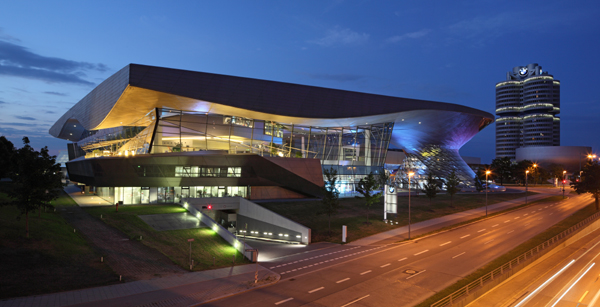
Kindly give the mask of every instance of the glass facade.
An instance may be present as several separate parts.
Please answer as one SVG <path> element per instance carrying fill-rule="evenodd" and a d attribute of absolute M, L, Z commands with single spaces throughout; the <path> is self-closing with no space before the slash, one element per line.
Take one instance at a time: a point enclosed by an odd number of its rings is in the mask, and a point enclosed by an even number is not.
<path fill-rule="evenodd" d="M 221 151 L 230 154 L 252 153 L 269 157 L 320 159 L 323 169 L 335 168 L 340 176 L 340 190 L 349 192 L 353 191 L 355 183 L 371 172 L 375 173 L 382 172 L 393 127 L 393 122 L 339 127 L 323 127 L 299 125 L 217 114 L 185 111 L 164 108 L 154 110 L 135 122 L 123 127 L 100 130 L 78 142 L 77 146 L 84 151 L 86 157 L 119 156 L 172 153 L 194 151 Z M 173 169 L 161 170 L 162 166 L 145 165 L 138 170 L 140 176 L 195 177 L 241 177 L 241 168 L 229 167 L 178 166 Z M 157 195 L 157 200 L 167 202 L 174 201 L 178 192 L 168 188 L 160 188 Z M 211 187 L 209 195 L 235 195 L 236 191 L 214 192 Z"/>
<path fill-rule="evenodd" d="M 115 203 L 122 200 L 124 205 L 138 204 L 173 203 L 179 203 L 181 199 L 186 198 L 229 197 L 240 197 L 247 198 L 249 190 L 247 186 L 191 186 L 187 187 L 97 187 L 97 195 L 102 198 L 111 203 Z"/>

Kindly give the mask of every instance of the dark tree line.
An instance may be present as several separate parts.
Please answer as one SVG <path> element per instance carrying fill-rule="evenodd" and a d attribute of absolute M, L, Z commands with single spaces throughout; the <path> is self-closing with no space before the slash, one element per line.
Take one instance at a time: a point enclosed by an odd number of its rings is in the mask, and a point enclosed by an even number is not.
<path fill-rule="evenodd" d="M 19 209 L 21 216 L 25 214 L 26 226 L 26 236 L 29 237 L 29 213 L 39 209 L 40 215 L 43 208 L 52 208 L 51 201 L 56 199 L 60 194 L 63 186 L 62 181 L 62 174 L 60 168 L 60 164 L 56 163 L 56 157 L 50 155 L 47 146 L 38 151 L 31 147 L 29 139 L 25 136 L 23 139 L 24 146 L 20 148 L 16 148 L 12 143 L 3 136 L 0 136 L 0 177 L 4 178 L 8 177 L 12 180 L 10 189 L 6 190 L 10 200 L 0 203 L 0 205 L 12 205 Z"/>
<path fill-rule="evenodd" d="M 562 179 L 564 168 L 562 165 L 552 164 L 549 167 L 545 168 L 529 160 L 524 160 L 517 162 L 512 162 L 508 157 L 494 159 L 490 165 L 484 165 L 483 169 L 487 169 L 491 170 L 491 173 L 487 179 L 495 180 L 502 185 L 508 182 L 516 183 L 524 185 L 526 181 L 530 184 L 534 185 L 544 183 L 553 178 Z M 485 174 L 483 171 L 479 171 L 477 176 L 480 180 L 485 178 Z M 526 171 L 530 172 L 526 175 Z"/>

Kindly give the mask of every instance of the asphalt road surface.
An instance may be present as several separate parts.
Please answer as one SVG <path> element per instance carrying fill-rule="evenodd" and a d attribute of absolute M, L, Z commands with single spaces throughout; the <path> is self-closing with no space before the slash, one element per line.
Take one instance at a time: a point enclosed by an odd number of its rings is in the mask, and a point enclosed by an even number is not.
<path fill-rule="evenodd" d="M 541 276 L 535 276 L 529 274 L 530 279 L 536 281 L 523 290 L 518 299 L 512 302 L 508 302 L 507 306 L 516 306 L 520 307 L 525 306 L 555 306 L 559 307 L 572 306 L 600 306 L 600 236 L 596 236 L 586 244 L 560 262 L 556 263 L 553 268 Z"/>
<path fill-rule="evenodd" d="M 566 201 L 548 204 L 538 204 L 414 241 L 374 246 L 337 246 L 279 258 L 262 265 L 280 274 L 283 278 L 275 285 L 205 304 L 209 306 L 379 306 L 387 305 L 400 306 L 412 306 L 461 279 L 482 266 L 550 227 L 591 202 L 591 197 L 584 195 L 572 196 Z M 600 269 L 599 262 L 590 272 L 598 276 Z"/>

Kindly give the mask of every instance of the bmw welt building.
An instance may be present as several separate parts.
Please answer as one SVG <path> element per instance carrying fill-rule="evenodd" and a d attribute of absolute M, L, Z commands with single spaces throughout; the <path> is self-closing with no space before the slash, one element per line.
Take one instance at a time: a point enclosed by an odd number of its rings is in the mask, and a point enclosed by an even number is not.
<path fill-rule="evenodd" d="M 122 201 L 126 204 L 175 203 L 185 198 L 240 196 L 249 199 L 260 199 L 320 197 L 323 184 L 323 169 L 337 169 L 340 184 L 338 188 L 344 194 L 352 193 L 356 182 L 371 172 L 377 174 L 383 170 L 392 153 L 402 153 L 404 159 L 398 164 L 401 170 L 410 170 L 422 175 L 430 171 L 442 177 L 454 170 L 466 185 L 475 175 L 458 154 L 459 149 L 477 133 L 493 121 L 493 114 L 455 104 L 402 98 L 183 70 L 130 64 L 104 81 L 62 116 L 50 129 L 50 135 L 73 142 L 68 145 L 70 161 L 66 165 L 70 179 L 95 190 L 98 195 L 112 202 Z"/>

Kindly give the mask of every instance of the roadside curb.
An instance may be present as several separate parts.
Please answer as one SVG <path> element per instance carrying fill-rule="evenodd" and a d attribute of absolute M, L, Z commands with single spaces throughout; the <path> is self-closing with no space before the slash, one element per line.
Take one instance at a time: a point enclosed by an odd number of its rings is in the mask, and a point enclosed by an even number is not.
<path fill-rule="evenodd" d="M 201 302 L 197 302 L 187 306 L 189 307 L 196 306 L 216 301 L 241 294 L 258 289 L 273 285 L 277 283 L 281 280 L 281 275 L 271 270 L 266 268 L 267 267 L 260 266 L 262 270 L 269 272 L 269 274 L 266 278 L 273 276 L 275 276 L 275 280 L 264 284 L 260 284 L 260 280 L 258 281 L 259 285 L 257 286 L 251 286 L 244 290 L 239 291 L 235 292 L 231 292 L 223 295 L 212 298 L 206 300 Z M 251 283 L 255 280 L 250 280 L 245 283 Z"/>

